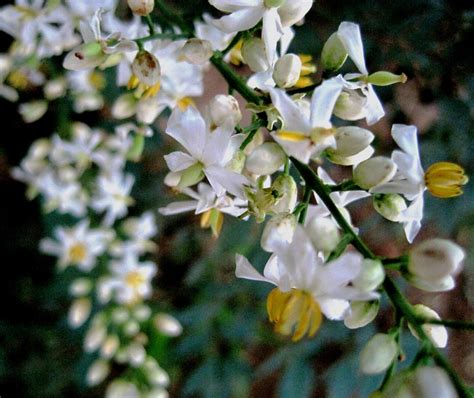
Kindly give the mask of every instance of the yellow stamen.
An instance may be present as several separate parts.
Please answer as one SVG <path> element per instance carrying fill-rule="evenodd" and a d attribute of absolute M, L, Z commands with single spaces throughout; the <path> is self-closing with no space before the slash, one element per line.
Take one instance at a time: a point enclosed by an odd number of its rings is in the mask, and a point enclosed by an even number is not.
<path fill-rule="evenodd" d="M 448 198 L 461 195 L 463 191 L 461 187 L 467 183 L 469 179 L 465 174 L 464 168 L 454 163 L 448 162 L 439 162 L 430 166 L 425 173 L 425 184 L 428 190 L 433 196 L 441 198 Z"/>
<path fill-rule="evenodd" d="M 314 84 L 314 80 L 308 76 L 316 72 L 317 68 L 315 64 L 311 55 L 305 54 L 299 54 L 298 56 L 302 62 L 302 66 L 300 74 L 300 77 L 296 83 L 294 87 L 297 88 L 302 88 L 307 87 Z"/>
<path fill-rule="evenodd" d="M 81 263 L 86 257 L 87 253 L 87 249 L 84 245 L 80 243 L 76 243 L 69 248 L 68 252 L 68 256 L 70 260 L 71 263 L 76 264 Z"/>
<path fill-rule="evenodd" d="M 322 322 L 322 315 L 319 304 L 315 301 L 311 294 L 298 289 L 293 289 L 288 292 L 283 292 L 276 288 L 269 293 L 267 300 L 267 311 L 271 322 L 275 324 L 275 331 L 284 335 L 289 335 L 293 334 L 292 341 L 297 342 L 306 335 L 310 337 L 314 336 Z"/>
<path fill-rule="evenodd" d="M 230 52 L 230 63 L 236 66 L 239 66 L 244 62 L 241 51 L 243 43 L 242 39 L 237 42 L 237 43 L 232 49 Z"/>
<path fill-rule="evenodd" d="M 202 213 L 200 221 L 200 227 L 203 228 L 209 228 L 210 226 L 211 210 L 213 209 L 210 209 L 203 213 Z"/>
<path fill-rule="evenodd" d="M 160 90 L 162 84 L 158 83 L 154 85 L 147 88 L 144 93 L 143 96 L 144 99 L 156 96 Z"/>
<path fill-rule="evenodd" d="M 181 111 L 185 111 L 189 106 L 191 106 L 195 107 L 195 103 L 193 99 L 189 97 L 184 97 L 177 101 L 177 105 L 178 107 Z"/>
<path fill-rule="evenodd" d="M 138 87 L 138 86 L 140 82 L 137 76 L 133 74 L 132 75 L 129 79 L 127 86 L 128 89 L 130 90 L 135 88 Z"/>
<path fill-rule="evenodd" d="M 310 138 L 309 137 L 303 133 L 298 131 L 283 130 L 279 130 L 276 134 L 280 139 L 292 142 L 301 142 L 306 140 Z"/>
<path fill-rule="evenodd" d="M 205 212 L 201 215 L 200 224 L 201 228 L 211 228 L 214 238 L 218 238 L 222 229 L 223 224 L 224 220 L 224 216 L 222 212 L 214 208 L 209 210 Z"/>
<path fill-rule="evenodd" d="M 97 71 L 93 71 L 89 76 L 88 80 L 92 87 L 93 87 L 97 90 L 101 90 L 105 88 L 106 84 L 106 80 L 103 73 Z"/>
<path fill-rule="evenodd" d="M 132 271 L 128 273 L 127 274 L 125 278 L 125 283 L 131 288 L 135 290 L 139 290 L 137 289 L 145 282 L 145 278 L 140 272 L 136 271 Z"/>
<path fill-rule="evenodd" d="M 14 88 L 18 89 L 19 90 L 25 90 L 27 89 L 29 85 L 29 81 L 27 77 L 23 72 L 19 70 L 15 70 L 10 73 L 7 79 L 8 83 Z"/>

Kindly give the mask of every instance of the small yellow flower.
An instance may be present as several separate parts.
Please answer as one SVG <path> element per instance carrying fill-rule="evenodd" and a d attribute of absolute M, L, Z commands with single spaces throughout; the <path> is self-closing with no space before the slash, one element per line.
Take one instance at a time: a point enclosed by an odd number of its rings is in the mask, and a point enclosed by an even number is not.
<path fill-rule="evenodd" d="M 439 162 L 430 166 L 425 173 L 425 183 L 428 190 L 433 196 L 440 198 L 449 198 L 461 195 L 463 191 L 461 187 L 467 183 L 469 179 L 468 179 L 463 168 L 457 164 L 449 162 Z"/>

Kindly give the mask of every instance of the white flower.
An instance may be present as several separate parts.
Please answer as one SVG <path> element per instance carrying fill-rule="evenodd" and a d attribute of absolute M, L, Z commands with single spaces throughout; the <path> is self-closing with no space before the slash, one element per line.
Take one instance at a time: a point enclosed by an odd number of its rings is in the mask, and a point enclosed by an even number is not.
<path fill-rule="evenodd" d="M 89 24 L 82 21 L 80 24 L 80 28 L 84 43 L 77 47 L 67 54 L 63 62 L 64 68 L 72 70 L 85 70 L 94 68 L 106 62 L 109 57 L 109 55 L 125 51 L 134 51 L 138 49 L 137 45 L 134 41 L 122 39 L 119 32 L 103 37 L 100 26 L 104 10 L 99 8 L 94 14 Z"/>
<path fill-rule="evenodd" d="M 374 90 L 372 84 L 367 83 L 368 71 L 365 63 L 364 50 L 359 25 L 351 22 L 342 22 L 338 28 L 337 35 L 349 56 L 356 66 L 360 73 L 352 73 L 345 76 L 346 82 L 346 88 L 353 90 L 361 89 L 367 100 L 364 107 L 366 120 L 369 125 L 374 124 L 383 117 L 385 113 L 382 105 Z M 353 80 L 359 80 L 354 83 Z"/>
<path fill-rule="evenodd" d="M 90 271 L 96 264 L 97 258 L 105 252 L 108 244 L 113 237 L 113 232 L 105 229 L 89 229 L 89 220 L 83 220 L 74 227 L 70 228 L 57 227 L 54 232 L 55 239 L 46 238 L 41 241 L 40 246 L 40 250 L 48 254 L 58 257 L 58 264 L 62 269 L 68 265 L 75 265 L 83 271 Z"/>
<path fill-rule="evenodd" d="M 267 282 L 277 286 L 269 295 L 267 301 L 267 307 L 271 321 L 275 323 L 276 330 L 282 334 L 289 335 L 294 332 L 293 340 L 298 340 L 306 334 L 310 336 L 314 335 L 318 329 L 322 320 L 321 313 L 331 320 L 342 320 L 349 312 L 350 304 L 349 300 L 365 300 L 377 297 L 375 293 L 361 293 L 349 285 L 361 270 L 362 256 L 356 253 L 347 253 L 335 260 L 325 264 L 313 246 L 310 239 L 302 227 L 298 225 L 295 230 L 293 238 L 289 245 L 281 239 L 275 246 L 280 242 L 280 247 L 273 247 L 274 253 L 268 261 L 265 267 L 263 276 L 255 270 L 245 257 L 236 255 L 236 277 Z M 286 305 L 291 301 L 292 305 Z"/>
<path fill-rule="evenodd" d="M 405 232 L 408 242 L 412 242 L 420 230 L 423 213 L 424 200 L 423 195 L 426 188 L 424 177 L 424 171 L 422 167 L 419 153 L 416 127 L 398 124 L 392 126 L 392 137 L 403 151 L 395 150 L 392 154 L 392 159 L 397 166 L 397 172 L 393 180 L 372 189 L 372 193 L 396 193 L 404 195 L 407 200 L 412 201 L 407 209 L 400 213 L 399 222 L 403 223 Z"/>
<path fill-rule="evenodd" d="M 117 302 L 121 304 L 130 304 L 139 302 L 149 297 L 152 293 L 151 280 L 156 273 L 156 265 L 152 262 L 139 262 L 137 255 L 132 251 L 127 251 L 120 260 L 115 260 L 110 263 L 110 267 L 111 275 L 106 277 L 99 282 L 99 289 L 101 298 L 106 301 L 113 296 Z"/>
<path fill-rule="evenodd" d="M 238 135 L 233 135 L 233 126 L 230 120 L 211 132 L 200 113 L 190 106 L 185 112 L 174 110 L 168 122 L 166 133 L 179 142 L 189 153 L 177 151 L 165 156 L 167 164 L 171 171 L 182 175 L 180 183 L 184 182 L 184 176 L 187 171 L 194 167 L 198 173 L 203 173 L 202 177 L 206 176 L 210 184 L 219 196 L 226 190 L 240 198 L 244 198 L 243 185 L 250 183 L 244 176 L 226 169 L 226 165 L 230 162 L 239 147 L 242 137 Z M 192 185 L 200 180 L 198 175 L 197 181 L 193 181 Z"/>
<path fill-rule="evenodd" d="M 265 50 L 269 63 L 272 63 L 276 55 L 276 50 L 277 44 L 283 34 L 283 28 L 292 25 L 302 19 L 312 6 L 312 0 L 287 1 L 277 0 L 238 0 L 234 1 L 224 0 L 210 0 L 210 4 L 222 11 L 231 13 L 214 22 L 217 27 L 226 32 L 230 33 L 248 30 L 255 26 L 258 22 L 262 21 L 262 38 L 265 44 Z"/>
<path fill-rule="evenodd" d="M 276 89 L 269 89 L 273 104 L 280 114 L 283 120 L 283 129 L 271 134 L 275 139 L 283 148 L 288 155 L 292 156 L 307 164 L 310 158 L 318 155 L 326 148 L 336 146 L 336 142 L 334 137 L 335 131 L 330 121 L 335 103 L 343 87 L 343 80 L 339 75 L 338 77 L 327 80 L 320 86 L 315 89 L 312 97 L 309 118 L 304 112 L 284 91 Z"/>
<path fill-rule="evenodd" d="M 217 50 L 222 51 L 229 45 L 235 34 L 229 33 L 224 32 L 216 27 L 212 22 L 213 20 L 210 14 L 206 13 L 202 15 L 203 21 L 195 21 L 194 24 L 196 37 L 202 40 L 206 40 L 210 42 L 213 50 Z"/>
<path fill-rule="evenodd" d="M 151 239 L 157 234 L 157 228 L 154 214 L 151 212 L 147 212 L 138 217 L 132 217 L 125 220 L 122 225 L 125 232 L 131 240 L 131 244 L 134 246 L 137 253 L 142 254 L 148 251 L 152 251 L 156 249 L 156 244 Z"/>
<path fill-rule="evenodd" d="M 130 196 L 130 192 L 134 183 L 134 177 L 130 174 L 123 175 L 119 170 L 106 175 L 100 175 L 97 180 L 97 190 L 91 200 L 91 206 L 95 211 L 100 212 L 106 211 L 104 222 L 105 225 L 112 225 L 116 219 L 125 216 L 129 205 L 133 204 L 133 200 Z"/>

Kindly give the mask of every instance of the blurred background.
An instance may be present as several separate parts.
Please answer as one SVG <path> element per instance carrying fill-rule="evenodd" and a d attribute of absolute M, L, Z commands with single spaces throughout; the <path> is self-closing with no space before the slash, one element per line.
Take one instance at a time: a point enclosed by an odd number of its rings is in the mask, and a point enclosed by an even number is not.
<path fill-rule="evenodd" d="M 159 232 L 156 241 L 160 249 L 155 258 L 159 267 L 152 304 L 175 315 L 184 325 L 184 335 L 159 347 L 160 364 L 171 373 L 170 395 L 174 397 L 366 397 L 380 384 L 381 376 L 363 377 L 358 371 L 358 355 L 365 342 L 378 330 L 386 331 L 393 319 L 387 302 L 374 323 L 360 330 L 350 331 L 341 323 L 325 321 L 316 338 L 295 344 L 274 334 L 266 316 L 265 301 L 271 286 L 236 279 L 234 275 L 234 252 L 242 253 L 262 269 L 267 256 L 258 249 L 262 225 L 226 219 L 220 239 L 212 240 L 210 231 L 199 229 L 199 219 L 191 215 L 167 217 L 160 216 L 155 209 L 172 201 L 175 196 L 162 184 L 166 169 L 162 156 L 171 150 L 171 144 L 158 133 L 148 141 L 143 161 L 130 167 L 138 179 L 132 196 L 138 201 L 131 214 L 153 209 L 158 217 Z M 447 160 L 461 164 L 469 175 L 473 176 L 474 134 L 474 66 L 472 48 L 474 8 L 439 0 L 367 1 L 347 2 L 318 0 L 297 33 L 292 52 L 311 54 L 317 61 L 324 42 L 343 20 L 360 23 L 369 71 L 387 70 L 408 75 L 407 84 L 377 89 L 388 115 L 371 129 L 377 137 L 376 147 L 380 153 L 389 153 L 392 148 L 390 129 L 393 122 L 415 124 L 420 132 L 422 161 L 425 168 L 436 161 Z M 28 202 L 25 198 L 25 187 L 11 178 L 10 169 L 19 163 L 35 139 L 50 136 L 56 128 L 58 117 L 71 105 L 60 99 L 52 105 L 46 116 L 31 125 L 24 125 L 14 105 L 1 99 L 0 170 L 0 224 L 3 282 L 2 294 L 3 312 L 0 330 L 0 393 L 3 397 L 97 397 L 103 394 L 102 388 L 88 389 L 82 380 L 89 360 L 82 350 L 82 332 L 68 328 L 66 316 L 70 301 L 66 288 L 67 273 L 57 274 L 53 259 L 37 253 L 38 241 L 48 233 L 57 221 L 56 214 L 42 215 L 39 201 Z M 407 290 L 411 301 L 432 306 L 444 319 L 474 319 L 474 187 L 469 183 L 462 197 L 446 200 L 426 196 L 424 226 L 416 241 L 435 236 L 455 239 L 469 252 L 465 269 L 454 292 L 426 295 L 414 289 Z M 373 211 L 370 201 L 362 201 L 351 207 L 354 222 L 376 254 L 396 257 L 408 247 L 401 226 L 384 220 Z M 474 383 L 474 334 L 451 331 L 447 355 L 467 383 Z M 168 1 L 169 5 L 190 19 L 197 18 L 203 11 L 214 12 L 205 0 Z M 227 91 L 224 81 L 210 70 L 206 81 L 207 91 L 199 106 L 213 93 Z M 87 112 L 73 118 L 92 125 L 102 124 L 110 111 L 107 107 L 100 112 Z M 406 333 L 402 342 L 409 360 L 413 355 L 418 343 Z M 1 33 L 1 52 L 7 51 L 11 38 Z M 33 91 L 22 93 L 22 99 L 36 96 Z M 333 177 L 340 178 L 339 169 L 329 169 Z M 155 130 L 160 131 L 166 118 L 162 117 Z M 109 106 L 115 97 L 110 90 Z"/>

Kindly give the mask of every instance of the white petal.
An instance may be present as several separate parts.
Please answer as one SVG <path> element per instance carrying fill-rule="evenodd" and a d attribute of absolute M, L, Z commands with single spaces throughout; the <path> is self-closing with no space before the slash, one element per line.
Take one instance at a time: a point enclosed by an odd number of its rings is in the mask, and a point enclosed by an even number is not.
<path fill-rule="evenodd" d="M 256 25 L 261 19 L 263 15 L 264 9 L 263 7 L 250 7 L 252 8 L 247 8 L 236 11 L 229 15 L 224 16 L 218 20 L 213 21 L 213 23 L 216 27 L 225 32 L 230 33 L 248 30 Z"/>
<path fill-rule="evenodd" d="M 224 154 L 230 142 L 231 137 L 234 131 L 234 126 L 232 120 L 227 119 L 225 123 L 221 126 L 217 128 L 206 136 L 207 140 L 205 146 L 202 156 L 202 160 L 206 165 L 219 164 L 225 166 L 223 162 L 225 158 Z"/>
<path fill-rule="evenodd" d="M 182 213 L 195 210 L 197 205 L 197 201 L 182 201 L 178 202 L 174 202 L 169 204 L 165 207 L 159 208 L 159 212 L 164 215 L 173 215 Z"/>
<path fill-rule="evenodd" d="M 277 8 L 270 8 L 263 13 L 262 39 L 265 45 L 265 50 L 268 62 L 272 65 L 275 60 L 276 56 L 276 50 L 277 44 L 283 34 L 280 16 Z"/>
<path fill-rule="evenodd" d="M 174 172 L 182 171 L 196 163 L 195 159 L 189 155 L 180 151 L 176 151 L 164 156 L 164 158 L 170 170 Z"/>
<path fill-rule="evenodd" d="M 349 301 L 340 299 L 326 298 L 318 298 L 317 300 L 321 308 L 321 310 L 325 317 L 331 320 L 341 320 L 348 314 L 350 309 L 350 305 Z"/>
<path fill-rule="evenodd" d="M 370 125 L 374 124 L 380 120 L 385 114 L 383 106 L 374 89 L 372 85 L 367 85 L 368 91 L 366 96 L 367 100 L 365 107 L 367 124 Z"/>
<path fill-rule="evenodd" d="M 419 157 L 418 141 L 417 134 L 417 130 L 415 126 L 406 125 L 400 124 L 393 124 L 391 133 L 393 138 L 398 145 L 401 149 L 415 158 Z"/>
<path fill-rule="evenodd" d="M 239 254 L 236 254 L 236 269 L 235 273 L 236 277 L 251 280 L 268 282 L 274 284 L 272 281 L 266 278 L 259 273 L 250 263 L 245 257 Z"/>
<path fill-rule="evenodd" d="M 311 99 L 311 120 L 310 122 L 312 127 L 317 127 L 330 128 L 331 126 L 330 120 L 332 115 L 335 104 L 344 86 L 344 83 L 342 77 L 338 76 L 337 77 L 324 81 L 323 84 L 316 88 Z"/>
<path fill-rule="evenodd" d="M 223 193 L 223 189 L 242 199 L 245 199 L 245 195 L 243 189 L 244 185 L 249 185 L 247 178 L 242 175 L 225 169 L 221 167 L 215 166 L 209 166 L 204 169 L 204 172 L 209 181 L 209 182 L 216 192 L 219 197 Z"/>
<path fill-rule="evenodd" d="M 262 2 L 262 0 L 209 0 L 210 4 L 221 11 L 226 12 L 232 12 L 248 7 L 252 7 L 260 5 Z"/>
<path fill-rule="evenodd" d="M 338 36 L 344 46 L 349 56 L 362 74 L 367 75 L 368 73 L 365 63 L 364 51 L 363 46 L 359 25 L 351 22 L 342 22 L 338 29 Z"/>
<path fill-rule="evenodd" d="M 283 91 L 279 89 L 272 89 L 269 90 L 273 104 L 283 118 L 285 130 L 290 130 L 304 133 L 308 133 L 312 130 L 309 122 L 303 112 L 289 96 Z"/>

